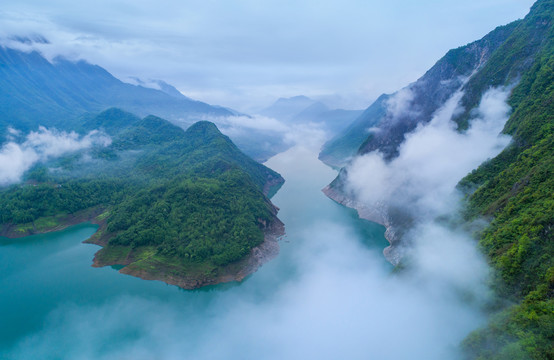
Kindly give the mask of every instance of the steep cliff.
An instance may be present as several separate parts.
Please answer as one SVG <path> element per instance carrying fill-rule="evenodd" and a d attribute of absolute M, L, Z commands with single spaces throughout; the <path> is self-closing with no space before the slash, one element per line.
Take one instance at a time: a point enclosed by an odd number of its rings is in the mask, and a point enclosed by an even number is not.
<path fill-rule="evenodd" d="M 461 223 L 466 224 L 483 218 L 491 222 L 475 235 L 495 272 L 491 284 L 499 299 L 489 311 L 494 314 L 486 327 L 471 334 L 463 343 L 466 356 L 472 359 L 552 359 L 554 338 L 554 240 L 552 230 L 554 226 L 554 57 L 554 0 L 538 0 L 525 19 L 495 30 L 498 42 L 481 47 L 485 38 L 466 47 L 451 51 L 421 79 L 394 95 L 404 102 L 391 102 L 392 96 L 384 100 L 386 112 L 359 149 L 358 156 L 378 151 L 392 164 L 400 148 L 433 113 L 453 93 L 459 91 L 458 107 L 451 118 L 451 123 L 461 135 L 473 126 L 478 106 L 489 89 L 499 87 L 509 90 L 507 101 L 512 110 L 502 132 L 511 135 L 513 141 L 499 155 L 485 162 L 459 182 L 458 189 L 466 195 Z M 351 168 L 347 165 L 325 191 L 331 197 L 343 204 L 357 208 L 360 214 L 385 225 L 395 233 L 390 245 L 402 244 L 402 228 L 411 226 L 406 219 L 391 211 L 393 204 L 365 203 L 351 197 L 347 185 Z M 453 61 L 444 63 L 444 74 L 437 66 L 447 58 Z M 457 79 L 446 80 L 441 74 L 457 75 Z M 434 82 L 435 87 L 425 87 Z M 426 77 L 430 83 L 422 82 Z"/>
<path fill-rule="evenodd" d="M 347 129 L 325 144 L 319 156 L 321 160 L 333 166 L 343 167 L 349 158 L 357 154 L 362 154 L 377 150 L 381 151 L 389 159 L 397 155 L 398 146 L 404 140 L 404 136 L 415 129 L 418 124 L 429 122 L 436 111 L 457 91 L 466 83 L 468 78 L 474 77 L 485 66 L 492 55 L 510 36 L 520 22 L 516 21 L 508 25 L 497 28 L 480 40 L 450 51 L 419 79 L 406 87 L 391 95 L 383 94 L 354 121 Z"/>

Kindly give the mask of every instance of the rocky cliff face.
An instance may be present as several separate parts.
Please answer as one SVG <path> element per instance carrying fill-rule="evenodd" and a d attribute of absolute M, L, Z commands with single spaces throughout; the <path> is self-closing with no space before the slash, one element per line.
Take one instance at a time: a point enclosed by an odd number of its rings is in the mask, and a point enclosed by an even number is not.
<path fill-rule="evenodd" d="M 344 166 L 349 158 L 357 154 L 363 154 L 377 150 L 383 153 L 388 160 L 398 155 L 398 147 L 403 141 L 406 134 L 412 131 L 421 123 L 427 123 L 431 120 L 434 113 L 457 91 L 472 77 L 480 71 L 495 52 L 509 37 L 519 22 L 514 22 L 508 25 L 497 28 L 480 40 L 459 48 L 451 50 L 417 81 L 391 95 L 382 95 L 346 130 L 324 145 L 320 154 L 320 159 L 332 166 Z"/>
<path fill-rule="evenodd" d="M 397 227 L 393 222 L 390 216 L 386 204 L 380 203 L 370 206 L 369 206 L 357 201 L 334 188 L 330 186 L 326 186 L 322 191 L 328 197 L 338 203 L 345 206 L 356 210 L 360 218 L 380 224 L 386 227 L 385 236 L 390 245 L 382 251 L 387 261 L 388 261 L 395 266 L 399 264 L 402 257 L 402 248 L 400 245 L 400 237 Z"/>
<path fill-rule="evenodd" d="M 515 87 L 508 101 L 515 111 L 530 90 L 523 91 L 523 86 L 516 86 L 520 80 L 529 82 L 525 74 L 533 69 L 551 38 L 550 27 L 551 21 L 547 11 L 552 1 L 538 1 L 527 18 L 496 29 L 480 40 L 457 49 L 451 50 L 417 81 L 392 95 L 384 95 L 363 113 L 367 116 L 363 119 L 359 118 L 349 129 L 367 134 L 353 157 L 377 151 L 381 153 L 386 161 L 390 161 L 398 155 L 399 146 L 404 142 L 405 138 L 419 126 L 430 122 L 437 111 L 460 90 L 460 109 L 452 115 L 452 119 L 459 132 L 466 131 L 473 117 L 474 111 L 488 89 L 501 86 Z M 348 177 L 348 164 L 343 157 L 341 165 L 347 164 L 330 186 L 324 191 L 328 196 L 344 205 L 358 209 L 361 216 L 385 225 L 389 230 L 388 238 L 391 243 L 391 251 L 399 246 L 405 224 L 410 225 L 400 210 L 390 209 L 390 204 L 359 204 L 345 190 L 345 182 Z M 331 159 L 336 167 L 336 144 L 342 144 L 341 155 L 345 154 L 345 143 L 351 148 L 358 143 L 349 135 L 326 144 L 320 156 L 321 160 Z M 516 117 L 512 116 L 503 131 L 513 135 L 516 143 L 524 141 L 511 124 Z M 380 218 L 375 218 L 367 208 L 371 209 L 377 207 Z M 401 257 L 401 251 L 395 251 L 389 259 Z"/>

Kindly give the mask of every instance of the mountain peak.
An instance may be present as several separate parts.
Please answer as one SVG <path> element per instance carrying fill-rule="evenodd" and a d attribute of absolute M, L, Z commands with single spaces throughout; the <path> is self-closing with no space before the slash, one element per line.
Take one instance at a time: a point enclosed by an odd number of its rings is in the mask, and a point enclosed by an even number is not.
<path fill-rule="evenodd" d="M 221 133 L 215 124 L 209 121 L 198 121 L 192 125 L 186 130 L 186 134 L 190 136 L 206 137 L 221 136 Z"/>
<path fill-rule="evenodd" d="M 308 107 L 316 103 L 316 101 L 305 96 L 301 95 L 288 98 L 280 98 L 267 108 L 262 110 L 261 114 L 266 116 L 273 117 L 280 120 L 289 120 L 302 111 Z"/>

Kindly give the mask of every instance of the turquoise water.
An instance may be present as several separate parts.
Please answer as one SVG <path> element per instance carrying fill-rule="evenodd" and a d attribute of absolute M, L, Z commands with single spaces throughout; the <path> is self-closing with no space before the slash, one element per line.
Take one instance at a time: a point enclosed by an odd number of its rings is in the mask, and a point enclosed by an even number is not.
<path fill-rule="evenodd" d="M 236 319 L 238 324 L 257 310 L 270 317 L 272 306 L 305 275 L 307 268 L 318 267 L 316 252 L 328 253 L 327 249 L 348 242 L 376 256 L 367 259 L 386 271 L 391 268 L 381 256 L 382 249 L 388 245 L 383 236 L 385 229 L 379 225 L 358 219 L 354 211 L 341 207 L 325 197 L 320 190 L 336 176 L 335 172 L 316 160 L 316 153 L 297 147 L 270 160 L 267 165 L 281 173 L 286 180 L 285 184 L 272 200 L 280 209 L 279 216 L 286 226 L 287 235 L 281 242 L 281 254 L 241 283 L 224 284 L 191 291 L 187 291 L 156 281 L 147 281 L 118 273 L 115 267 L 94 268 L 90 266 L 98 246 L 81 243 L 96 231 L 96 225 L 80 224 L 59 232 L 14 239 L 0 238 L 0 358 L 127 358 L 132 359 L 163 354 L 162 358 L 181 358 L 182 351 L 200 349 L 205 355 L 206 341 L 223 326 L 218 322 L 222 318 Z M 332 236 L 324 242 L 321 238 L 334 231 L 348 236 Z M 244 352 L 240 351 L 235 354 L 228 353 L 229 357 L 243 358 Z M 253 304 L 258 310 L 242 309 L 243 304 Z M 303 254 L 310 254 L 310 262 L 306 263 Z M 252 358 L 255 353 L 257 345 L 252 348 Z M 179 351 L 168 353 L 173 347 Z"/>

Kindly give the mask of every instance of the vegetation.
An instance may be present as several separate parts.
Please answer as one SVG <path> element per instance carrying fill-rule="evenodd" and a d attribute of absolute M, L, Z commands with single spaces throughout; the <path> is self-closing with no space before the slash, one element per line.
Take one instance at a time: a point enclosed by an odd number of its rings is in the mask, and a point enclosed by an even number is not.
<path fill-rule="evenodd" d="M 207 268 L 211 269 L 233 263 L 243 258 L 264 239 L 263 229 L 275 219 L 275 209 L 263 192 L 265 184 L 270 180 L 283 182 L 280 175 L 242 154 L 228 138 L 222 135 L 211 122 L 198 122 L 185 131 L 160 118 L 149 116 L 143 119 L 117 109 L 109 109 L 96 117 L 87 119 L 83 125 L 82 132 L 98 127 L 112 136 L 112 143 L 109 147 L 91 149 L 88 154 L 93 160 L 83 161 L 81 154 L 65 157 L 47 165 L 57 169 L 54 173 L 44 166 L 37 167 L 28 173 L 24 184 L 12 186 L 0 192 L 0 222 L 20 233 L 43 230 L 59 226 L 65 216 L 94 207 L 102 209 L 101 213 L 94 212 L 94 220 L 103 224 L 96 236 L 97 240 L 105 245 L 101 257 L 107 263 L 120 263 L 132 255 L 133 261 L 144 264 L 145 256 L 185 267 Z"/>
<path fill-rule="evenodd" d="M 172 120 L 189 120 L 203 115 L 222 116 L 231 116 L 232 112 L 224 108 L 210 105 L 185 97 L 169 84 L 158 82 L 161 90 L 138 86 L 122 82 L 100 67 L 83 61 L 74 62 L 60 57 L 51 62 L 35 51 L 27 52 L 3 46 L 0 49 L 0 133 L 17 123 L 18 129 L 23 131 L 34 130 L 40 125 L 57 128 L 61 130 L 75 130 L 80 124 L 79 117 L 86 112 L 96 113 L 110 107 L 117 107 L 143 116 L 154 113 Z"/>
<path fill-rule="evenodd" d="M 497 313 L 485 328 L 475 331 L 465 340 L 463 345 L 469 358 L 484 359 L 554 359 L 554 262 L 553 258 L 554 250 L 554 62 L 554 1 L 537 1 L 529 15 L 515 31 L 509 43 L 496 58 L 521 59 L 521 50 L 541 44 L 533 63 L 523 74 L 510 99 L 514 111 L 504 130 L 515 138 L 513 144 L 498 156 L 484 164 L 461 181 L 459 186 L 469 192 L 466 217 L 470 219 L 482 215 L 492 218 L 492 222 L 480 235 L 480 244 L 496 271 L 495 287 L 499 296 L 515 304 Z M 542 33 L 542 38 L 532 37 L 532 41 L 526 43 L 521 41 L 538 32 Z M 514 61 L 511 68 L 520 69 L 521 61 Z"/>

